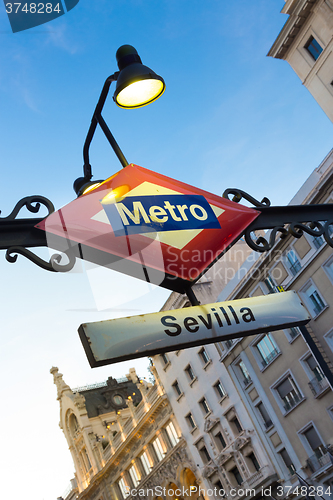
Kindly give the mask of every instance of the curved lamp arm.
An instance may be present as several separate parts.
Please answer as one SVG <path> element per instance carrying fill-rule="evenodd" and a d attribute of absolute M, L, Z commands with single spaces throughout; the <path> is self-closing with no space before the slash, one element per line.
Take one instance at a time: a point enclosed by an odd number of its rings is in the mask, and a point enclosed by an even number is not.
<path fill-rule="evenodd" d="M 111 132 L 101 114 L 112 82 L 117 80 L 119 72 L 116 72 L 107 78 L 105 82 L 97 104 L 93 115 L 91 121 L 90 127 L 87 134 L 83 149 L 83 154 L 84 164 L 83 168 L 84 172 L 84 178 L 89 181 L 92 177 L 91 166 L 89 162 L 89 149 L 98 123 L 118 158 L 123 167 L 127 167 L 128 163 L 122 151 Z"/>

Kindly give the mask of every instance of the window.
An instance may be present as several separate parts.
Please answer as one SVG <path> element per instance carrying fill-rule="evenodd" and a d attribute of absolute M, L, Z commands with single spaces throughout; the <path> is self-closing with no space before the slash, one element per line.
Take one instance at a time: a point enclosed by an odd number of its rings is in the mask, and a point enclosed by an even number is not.
<path fill-rule="evenodd" d="M 268 293 L 269 294 L 276 293 L 276 290 L 277 292 L 276 286 L 273 280 L 269 274 L 266 279 L 265 278 L 264 283 L 267 289 Z"/>
<path fill-rule="evenodd" d="M 185 368 L 185 372 L 187 376 L 190 381 L 194 381 L 196 378 L 196 376 L 195 376 L 192 368 L 191 365 L 189 365 Z"/>
<path fill-rule="evenodd" d="M 234 467 L 234 468 L 230 470 L 230 472 L 234 477 L 236 481 L 237 484 L 240 485 L 243 483 L 243 480 L 241 475 L 237 467 Z"/>
<path fill-rule="evenodd" d="M 326 306 L 318 291 L 312 283 L 302 292 L 304 294 L 306 303 L 307 306 L 310 311 L 310 314 L 314 317 L 318 315 Z"/>
<path fill-rule="evenodd" d="M 242 432 L 243 430 L 241 425 L 237 417 L 234 417 L 230 422 L 232 425 L 234 434 L 236 435 Z"/>
<path fill-rule="evenodd" d="M 249 454 L 247 458 L 248 458 L 253 467 L 254 467 L 255 471 L 257 471 L 261 468 L 260 467 L 259 463 L 254 453 L 253 452 Z"/>
<path fill-rule="evenodd" d="M 213 386 L 219 399 L 221 399 L 225 397 L 226 395 L 226 393 L 223 386 L 222 385 L 220 381 L 217 381 Z"/>
<path fill-rule="evenodd" d="M 136 468 L 133 464 L 129 469 L 129 473 L 134 486 L 134 489 L 140 483 L 140 479 L 137 472 Z"/>
<path fill-rule="evenodd" d="M 169 363 L 169 360 L 165 353 L 164 353 L 160 355 L 160 357 L 162 361 L 163 364 L 166 365 Z"/>
<path fill-rule="evenodd" d="M 311 449 L 314 453 L 317 458 L 319 458 L 326 454 L 326 449 L 317 433 L 316 429 L 312 426 L 306 430 L 302 433 L 305 438 Z"/>
<path fill-rule="evenodd" d="M 282 401 L 285 412 L 289 411 L 297 405 L 303 398 L 292 377 L 290 375 L 286 378 L 275 387 L 275 389 Z"/>
<path fill-rule="evenodd" d="M 207 415 L 211 412 L 211 411 L 205 398 L 202 398 L 199 402 L 200 406 L 202 409 L 204 414 Z"/>
<path fill-rule="evenodd" d="M 228 339 L 230 340 L 225 341 L 225 346 L 228 348 L 226 349 L 230 349 L 232 346 L 234 342 L 234 340 L 232 339 Z"/>
<path fill-rule="evenodd" d="M 311 354 L 305 361 L 307 365 L 313 374 L 315 379 L 319 382 L 324 378 L 324 374 L 322 372 L 315 359 Z"/>
<path fill-rule="evenodd" d="M 296 254 L 294 250 L 290 250 L 287 254 L 286 264 L 292 275 L 294 276 L 300 271 L 301 267 L 301 265 Z"/>
<path fill-rule="evenodd" d="M 216 490 L 218 497 L 223 498 L 227 497 L 226 496 L 226 493 L 220 480 L 218 479 L 217 481 L 213 483 L 214 489 L 216 489 Z"/>
<path fill-rule="evenodd" d="M 195 429 L 197 427 L 194 419 L 192 413 L 188 413 L 190 414 L 187 414 L 185 418 L 190 429 Z"/>
<path fill-rule="evenodd" d="M 179 440 L 176 430 L 172 422 L 170 422 L 166 427 L 165 429 L 170 442 L 172 446 L 176 446 Z"/>
<path fill-rule="evenodd" d="M 285 449 L 282 449 L 279 453 L 285 465 L 289 471 L 291 475 L 294 475 L 296 471 L 296 469 L 289 456 L 289 455 Z"/>
<path fill-rule="evenodd" d="M 238 362 L 238 366 L 242 375 L 243 379 L 243 383 L 246 387 L 252 381 L 249 373 L 243 361 Z"/>
<path fill-rule="evenodd" d="M 150 473 L 151 469 L 151 467 L 149 459 L 146 452 L 143 452 L 140 457 L 140 460 L 143 467 L 143 469 L 146 475 L 147 475 Z"/>
<path fill-rule="evenodd" d="M 323 50 L 323 49 L 317 41 L 312 35 L 307 42 L 305 46 L 305 48 L 310 54 L 314 60 L 317 60 Z"/>
<path fill-rule="evenodd" d="M 176 380 L 172 385 L 173 388 L 177 397 L 182 395 L 183 394 L 180 388 L 178 381 Z"/>
<path fill-rule="evenodd" d="M 219 451 L 222 451 L 227 445 L 223 435 L 222 434 L 220 430 L 214 435 L 214 441 Z"/>
<path fill-rule="evenodd" d="M 156 438 L 152 443 L 152 445 L 156 455 L 158 461 L 161 461 L 164 457 L 163 458 L 164 452 L 162 446 L 162 445 L 159 438 Z"/>
<path fill-rule="evenodd" d="M 265 367 L 275 359 L 280 352 L 271 334 L 269 333 L 264 336 L 256 345 L 257 350 L 260 354 L 262 366 Z"/>
<path fill-rule="evenodd" d="M 324 238 L 321 234 L 320 236 L 313 236 L 312 240 L 314 245 L 316 249 L 319 249 L 325 242 Z"/>
<path fill-rule="evenodd" d="M 293 327 L 289 329 L 288 328 L 287 333 L 290 341 L 291 341 L 295 339 L 301 333 L 299 328 L 297 327 Z"/>
<path fill-rule="evenodd" d="M 263 421 L 265 428 L 267 429 L 273 425 L 272 421 L 271 420 L 263 403 L 261 401 L 257 406 L 258 411 Z"/>
<path fill-rule="evenodd" d="M 207 449 L 204 443 L 203 439 L 195 446 L 197 446 L 199 453 L 203 463 L 206 464 L 211 461 L 211 458 Z"/>
<path fill-rule="evenodd" d="M 198 353 L 204 365 L 206 365 L 210 360 L 209 355 L 208 357 L 207 351 L 203 348 L 198 352 L 200 353 Z"/>
<path fill-rule="evenodd" d="M 118 481 L 118 485 L 121 492 L 123 498 L 125 498 L 130 495 L 129 494 L 130 489 L 126 484 L 124 478 L 122 478 Z"/>
<path fill-rule="evenodd" d="M 333 283 L 333 260 L 332 258 L 325 264 L 324 268 L 330 279 Z"/>

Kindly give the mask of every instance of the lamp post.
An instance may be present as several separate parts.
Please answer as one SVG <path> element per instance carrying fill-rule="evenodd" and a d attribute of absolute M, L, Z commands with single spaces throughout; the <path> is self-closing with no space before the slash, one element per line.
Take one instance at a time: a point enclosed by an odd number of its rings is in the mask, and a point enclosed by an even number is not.
<path fill-rule="evenodd" d="M 78 196 L 98 185 L 101 181 L 91 182 L 92 172 L 89 157 L 89 148 L 98 123 L 120 162 L 123 168 L 129 164 L 101 114 L 112 82 L 117 82 L 116 88 L 114 94 L 113 99 L 118 106 L 125 109 L 133 109 L 141 107 L 151 103 L 160 97 L 163 93 L 165 89 L 165 84 L 163 78 L 157 75 L 148 67 L 143 65 L 141 60 L 135 48 L 129 45 L 124 45 L 119 48 L 116 54 L 119 71 L 108 77 L 105 82 L 93 115 L 90 127 L 87 134 L 83 149 L 84 167 L 83 165 L 84 176 L 75 180 L 74 185 L 74 190 Z"/>
<path fill-rule="evenodd" d="M 118 106 L 125 109 L 135 109 L 152 103 L 162 95 L 165 89 L 165 83 L 163 79 L 147 66 L 143 65 L 140 57 L 134 47 L 130 45 L 123 45 L 117 50 L 116 55 L 119 70 L 107 78 L 105 82 L 93 115 L 83 148 L 84 163 L 83 168 L 83 176 L 74 181 L 74 192 L 79 196 L 97 186 L 101 181 L 92 181 L 92 171 L 89 158 L 89 148 L 98 124 L 99 124 L 103 132 L 123 167 L 127 166 L 128 162 L 101 114 L 112 82 L 117 82 L 113 99 Z M 0 250 L 6 250 L 6 260 L 12 263 L 16 262 L 17 254 L 21 254 L 40 267 L 46 270 L 60 272 L 69 271 L 74 265 L 76 258 L 67 253 L 69 261 L 67 265 L 61 265 L 61 254 L 54 254 L 48 263 L 32 252 L 27 248 L 40 247 L 47 247 L 46 233 L 38 230 L 35 226 L 45 219 L 43 218 L 28 218 L 20 219 L 16 218 L 22 208 L 26 207 L 31 213 L 38 213 L 42 205 L 47 208 L 49 216 L 55 209 L 53 203 L 43 196 L 31 196 L 21 199 L 7 217 L 0 217 Z"/>

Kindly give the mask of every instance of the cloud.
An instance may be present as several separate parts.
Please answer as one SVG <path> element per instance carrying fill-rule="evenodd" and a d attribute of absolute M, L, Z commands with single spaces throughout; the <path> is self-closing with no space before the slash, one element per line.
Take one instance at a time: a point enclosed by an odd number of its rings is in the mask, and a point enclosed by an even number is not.
<path fill-rule="evenodd" d="M 66 24 L 62 24 L 56 29 L 52 26 L 46 26 L 48 34 L 47 43 L 51 44 L 63 50 L 72 55 L 76 53 L 78 49 L 77 45 L 68 39 L 67 28 Z"/>

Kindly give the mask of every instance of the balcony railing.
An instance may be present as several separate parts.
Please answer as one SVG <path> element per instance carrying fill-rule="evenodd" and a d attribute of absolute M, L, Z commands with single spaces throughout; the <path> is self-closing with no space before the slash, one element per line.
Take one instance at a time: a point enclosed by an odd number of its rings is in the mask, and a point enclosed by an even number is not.
<path fill-rule="evenodd" d="M 264 425 L 266 429 L 270 428 L 273 424 L 274 423 L 270 420 L 266 420 L 268 421 L 264 422 Z"/>
<path fill-rule="evenodd" d="M 271 351 L 266 357 L 262 359 L 262 363 L 263 367 L 266 367 L 269 363 L 275 359 L 280 352 L 278 349 L 275 349 Z"/>
<path fill-rule="evenodd" d="M 309 467 L 312 472 L 313 473 L 329 464 L 333 465 L 331 462 L 330 458 L 328 453 L 326 453 L 320 456 L 315 454 L 310 457 L 307 459 L 307 463 Z"/>
<path fill-rule="evenodd" d="M 320 394 L 328 388 L 329 388 L 329 385 L 325 377 L 319 380 L 319 379 L 315 377 L 309 383 L 310 388 L 314 396 L 318 396 Z"/>
<path fill-rule="evenodd" d="M 289 263 L 289 268 L 293 276 L 295 276 L 301 269 L 301 265 L 299 261 L 298 260 L 293 263 Z"/>
<path fill-rule="evenodd" d="M 287 402 L 286 403 L 285 401 L 284 408 L 286 412 L 290 410 L 298 404 L 302 399 L 301 395 L 289 393 L 288 396 L 291 399 Z"/>

